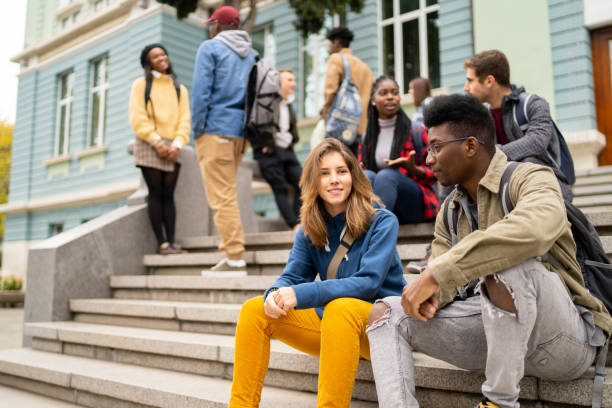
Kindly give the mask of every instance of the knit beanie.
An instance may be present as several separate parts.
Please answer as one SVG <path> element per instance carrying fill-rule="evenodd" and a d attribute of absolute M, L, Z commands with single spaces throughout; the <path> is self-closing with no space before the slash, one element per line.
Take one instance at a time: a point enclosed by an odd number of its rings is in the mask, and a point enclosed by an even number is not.
<path fill-rule="evenodd" d="M 144 48 L 141 53 L 140 59 L 141 65 L 144 69 L 145 63 L 146 59 L 147 60 L 149 52 L 153 49 L 156 48 L 161 48 L 168 56 L 168 53 L 166 49 L 162 44 L 158 43 L 153 43 L 144 47 Z"/>

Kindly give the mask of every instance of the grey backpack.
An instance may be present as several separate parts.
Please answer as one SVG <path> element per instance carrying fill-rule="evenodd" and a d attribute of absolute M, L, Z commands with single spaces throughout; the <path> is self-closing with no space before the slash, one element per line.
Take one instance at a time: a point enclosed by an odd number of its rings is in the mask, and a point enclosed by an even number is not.
<path fill-rule="evenodd" d="M 266 66 L 257 53 L 255 53 L 255 62 L 249 72 L 245 98 L 245 104 L 244 129 L 245 135 L 255 150 L 274 144 L 274 135 L 279 129 L 278 125 L 279 119 L 279 107 L 282 100 L 280 89 L 280 76 L 279 72 Z"/>
<path fill-rule="evenodd" d="M 326 137 L 332 137 L 338 139 L 350 147 L 356 142 L 362 114 L 362 102 L 357 88 L 351 78 L 350 69 L 346 55 L 339 53 L 343 59 L 345 77 L 335 97 L 331 107 L 328 112 L 326 120 Z"/>

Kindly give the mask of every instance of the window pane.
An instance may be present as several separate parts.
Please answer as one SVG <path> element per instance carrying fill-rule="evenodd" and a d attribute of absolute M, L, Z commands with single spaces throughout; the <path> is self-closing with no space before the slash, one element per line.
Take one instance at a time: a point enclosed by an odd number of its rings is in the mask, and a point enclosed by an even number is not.
<path fill-rule="evenodd" d="M 440 88 L 440 61 L 438 29 L 438 12 L 434 12 L 427 15 L 427 30 L 428 52 L 428 75 L 432 88 Z"/>
<path fill-rule="evenodd" d="M 93 146 L 97 144 L 99 134 L 98 133 L 99 129 L 100 113 L 100 94 L 101 93 L 97 92 L 92 95 L 91 127 L 90 130 L 90 135 L 89 146 Z"/>
<path fill-rule="evenodd" d="M 404 93 L 408 93 L 409 85 L 410 80 L 420 75 L 419 44 L 418 19 L 409 21 L 402 23 L 403 45 L 403 57 Z"/>
<path fill-rule="evenodd" d="M 438 4 L 438 0 L 426 0 L 426 6 L 430 6 L 433 5 Z"/>
<path fill-rule="evenodd" d="M 251 34 L 252 46 L 259 54 L 262 58 L 264 57 L 265 47 L 265 28 L 264 28 L 256 31 L 255 31 Z"/>
<path fill-rule="evenodd" d="M 419 7 L 419 0 L 400 0 L 400 14 L 401 14 L 413 11 L 418 9 Z"/>
<path fill-rule="evenodd" d="M 383 73 L 390 76 L 395 78 L 395 67 L 394 48 L 394 44 L 393 25 L 389 25 L 382 28 L 383 58 L 382 56 L 383 68 Z"/>
<path fill-rule="evenodd" d="M 393 0 L 382 0 L 382 18 L 385 19 L 393 17 Z"/>
<path fill-rule="evenodd" d="M 68 77 L 69 76 L 65 75 L 60 78 L 61 88 L 60 95 L 60 99 L 63 99 L 67 97 L 68 91 Z"/>
<path fill-rule="evenodd" d="M 304 63 L 303 88 L 305 92 L 304 103 L 304 110 L 303 115 L 306 117 L 317 116 L 316 107 L 315 94 L 316 82 L 313 70 L 313 63 L 314 57 L 312 52 L 309 48 L 304 51 L 304 57 L 303 59 Z"/>
<path fill-rule="evenodd" d="M 59 123 L 58 147 L 58 155 L 65 153 L 64 150 L 64 142 L 65 138 L 64 137 L 65 133 L 66 113 L 66 105 L 62 105 L 60 108 Z"/>

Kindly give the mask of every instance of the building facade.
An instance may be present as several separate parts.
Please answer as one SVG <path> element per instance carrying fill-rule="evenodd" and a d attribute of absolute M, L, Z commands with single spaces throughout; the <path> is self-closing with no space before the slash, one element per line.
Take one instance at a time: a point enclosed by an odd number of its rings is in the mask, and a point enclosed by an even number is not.
<path fill-rule="evenodd" d="M 161 41 L 167 48 L 180 81 L 190 90 L 196 49 L 207 34 L 202 22 L 218 1 L 203 2 L 209 7 L 182 21 L 176 20 L 173 9 L 150 0 L 29 0 L 24 51 L 13 59 L 21 63 L 9 198 L 0 211 L 7 214 L 5 235 L 3 271 L 23 276 L 30 244 L 72 227 L 119 206 L 137 186 L 140 176 L 125 148 L 133 136 L 126 115 L 131 84 L 142 73 L 138 58 L 143 45 Z M 607 0 L 365 0 L 361 13 L 348 12 L 342 16 L 328 16 L 322 33 L 303 39 L 294 26 L 295 15 L 286 0 L 260 0 L 252 36 L 253 44 L 271 67 L 293 69 L 299 82 L 294 108 L 298 116 L 301 140 L 296 149 L 303 160 L 310 148 L 309 139 L 323 101 L 323 82 L 328 54 L 324 32 L 341 23 L 356 32 L 351 48 L 376 74 L 394 75 L 402 90 L 405 110 L 413 110 L 408 92 L 408 80 L 417 76 L 429 77 L 436 94 L 462 92 L 465 75 L 462 62 L 474 53 L 494 47 L 505 52 L 510 61 L 512 82 L 546 98 L 573 152 L 577 169 L 612 163 L 605 140 L 612 138 L 610 55 L 612 36 L 612 8 Z M 255 210 L 262 215 L 277 217 L 276 206 L 265 185 L 256 185 Z"/>

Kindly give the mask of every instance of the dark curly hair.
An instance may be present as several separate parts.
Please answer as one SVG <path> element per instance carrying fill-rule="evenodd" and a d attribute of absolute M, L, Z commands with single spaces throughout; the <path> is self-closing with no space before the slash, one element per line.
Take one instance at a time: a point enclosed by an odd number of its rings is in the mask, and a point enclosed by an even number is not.
<path fill-rule="evenodd" d="M 427 128 L 447 124 L 449 130 L 455 138 L 474 136 L 478 139 L 484 142 L 484 146 L 491 157 L 495 152 L 495 127 L 493 119 L 488 109 L 475 97 L 471 95 L 455 94 L 435 97 L 423 110 L 424 123 Z"/>
<path fill-rule="evenodd" d="M 354 33 L 346 27 L 342 26 L 338 26 L 328 31 L 326 38 L 330 41 L 338 40 L 340 44 L 341 44 L 343 48 L 349 48 L 350 44 L 354 37 Z"/>

